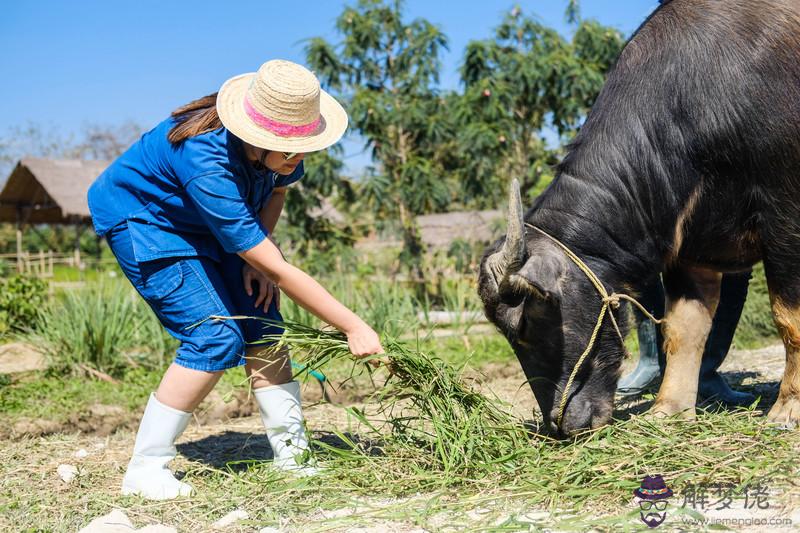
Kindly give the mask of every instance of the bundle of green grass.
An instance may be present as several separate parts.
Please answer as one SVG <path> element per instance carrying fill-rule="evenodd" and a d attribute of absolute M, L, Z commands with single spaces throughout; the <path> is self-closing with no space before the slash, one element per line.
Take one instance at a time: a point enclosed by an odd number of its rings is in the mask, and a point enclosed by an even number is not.
<path fill-rule="evenodd" d="M 656 419 L 634 416 L 563 442 L 533 434 L 502 400 L 481 394 L 465 379 L 462 371 L 428 353 L 384 336 L 386 354 L 353 362 L 355 371 L 371 372 L 370 360 L 387 359 L 390 367 L 385 384 L 378 388 L 370 412 L 348 408 L 360 423 L 356 435 L 337 433 L 346 446 L 318 443 L 332 462 L 325 465 L 329 475 L 318 482 L 345 498 L 352 493 L 402 496 L 420 492 L 442 490 L 443 498 L 473 493 L 482 504 L 495 498 L 524 497 L 526 504 L 565 509 L 580 505 L 600 513 L 617 513 L 646 474 L 665 473 L 673 485 L 712 483 L 731 485 L 739 490 L 767 477 L 777 488 L 796 476 L 796 450 L 800 445 L 800 432 L 778 431 L 768 425 L 754 408 L 732 412 L 706 412 L 690 424 L 681 419 Z M 291 346 L 293 354 L 304 367 L 300 374 L 318 371 L 330 365 L 353 360 L 344 335 L 289 322 L 283 335 L 267 339 Z"/>
<path fill-rule="evenodd" d="M 379 442 L 380 453 L 398 455 L 424 469 L 442 471 L 458 476 L 468 477 L 492 464 L 514 468 L 514 458 L 529 445 L 529 434 L 522 421 L 513 416 L 502 401 L 481 394 L 463 378 L 463 373 L 436 357 L 394 339 L 383 338 L 385 354 L 361 359 L 353 363 L 356 370 L 372 372 L 375 360 L 388 361 L 388 378 L 375 394 L 376 409 L 368 414 L 358 408 L 349 410 L 372 434 L 369 438 Z M 281 335 L 265 339 L 289 346 L 302 365 L 301 375 L 319 371 L 334 361 L 353 360 L 346 337 L 339 332 L 322 330 L 296 323 L 284 323 L 285 332 Z M 353 449 L 375 454 L 375 449 L 367 450 L 354 445 Z"/>

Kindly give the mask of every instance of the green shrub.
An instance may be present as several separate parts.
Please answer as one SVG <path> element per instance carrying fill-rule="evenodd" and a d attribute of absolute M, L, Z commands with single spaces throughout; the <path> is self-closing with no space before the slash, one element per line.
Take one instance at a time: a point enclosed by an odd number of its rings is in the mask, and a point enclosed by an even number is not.
<path fill-rule="evenodd" d="M 127 283 L 105 281 L 80 289 L 67 292 L 44 307 L 34 329 L 28 336 L 28 340 L 40 347 L 48 358 L 52 370 L 58 373 L 85 373 L 90 368 L 116 376 L 123 374 L 126 369 L 133 367 L 157 367 L 164 364 L 164 354 L 176 343 L 165 332 L 149 307 L 133 290 Z"/>
<path fill-rule="evenodd" d="M 747 298 L 733 343 L 740 348 L 751 348 L 780 341 L 779 340 L 773 320 L 763 265 L 759 263 L 754 269 L 752 279 L 750 283 Z"/>
<path fill-rule="evenodd" d="M 38 278 L 21 275 L 16 275 L 0 280 L 0 335 L 23 331 L 33 323 L 47 298 L 48 287 L 46 282 Z"/>

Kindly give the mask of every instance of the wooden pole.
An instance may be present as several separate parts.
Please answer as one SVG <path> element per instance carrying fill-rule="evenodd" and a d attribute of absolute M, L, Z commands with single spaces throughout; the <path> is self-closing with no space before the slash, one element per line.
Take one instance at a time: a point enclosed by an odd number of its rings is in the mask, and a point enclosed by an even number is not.
<path fill-rule="evenodd" d="M 22 233 L 21 229 L 22 225 L 22 219 L 20 207 L 16 209 L 16 245 L 17 265 L 17 269 L 18 273 L 22 273 Z"/>

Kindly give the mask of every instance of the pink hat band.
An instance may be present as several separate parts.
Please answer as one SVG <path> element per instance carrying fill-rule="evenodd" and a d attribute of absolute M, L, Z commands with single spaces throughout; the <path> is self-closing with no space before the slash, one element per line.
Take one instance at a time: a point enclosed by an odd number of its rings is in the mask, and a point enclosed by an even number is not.
<path fill-rule="evenodd" d="M 313 134 L 318 128 L 321 121 L 320 117 L 307 124 L 296 125 L 285 123 L 271 119 L 265 116 L 253 107 L 246 95 L 244 99 L 244 110 L 248 117 L 256 124 L 260 127 L 276 135 L 283 137 L 301 137 Z"/>

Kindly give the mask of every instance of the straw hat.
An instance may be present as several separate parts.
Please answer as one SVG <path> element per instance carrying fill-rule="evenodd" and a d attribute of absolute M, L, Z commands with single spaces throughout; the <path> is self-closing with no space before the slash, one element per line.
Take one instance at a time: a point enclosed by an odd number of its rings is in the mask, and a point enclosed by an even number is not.
<path fill-rule="evenodd" d="M 226 81 L 218 92 L 216 107 L 221 123 L 237 137 L 254 146 L 266 149 L 287 152 L 311 152 L 321 150 L 333 144 L 340 139 L 346 129 L 348 121 L 346 112 L 336 100 L 321 88 L 318 80 L 311 71 L 295 63 L 283 60 L 272 60 L 263 64 L 257 72 L 239 75 Z"/>

